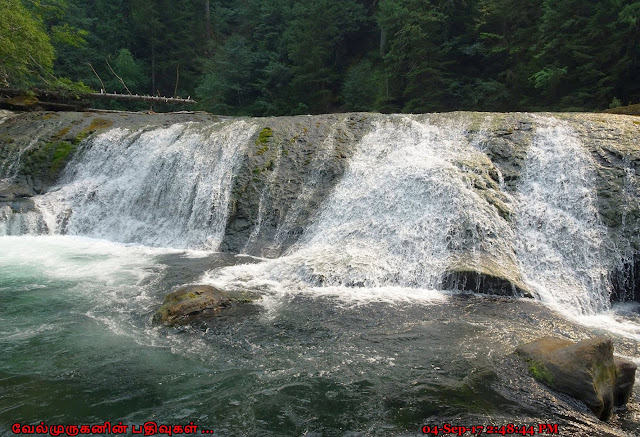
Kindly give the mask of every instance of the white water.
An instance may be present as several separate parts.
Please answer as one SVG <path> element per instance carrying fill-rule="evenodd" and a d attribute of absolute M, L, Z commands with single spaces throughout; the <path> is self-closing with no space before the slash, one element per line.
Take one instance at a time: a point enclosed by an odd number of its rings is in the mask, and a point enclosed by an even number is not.
<path fill-rule="evenodd" d="M 506 245 L 513 234 L 505 220 L 473 190 L 467 172 L 471 170 L 460 164 L 488 160 L 484 152 L 479 151 L 474 138 L 467 138 L 464 120 L 431 120 L 427 117 L 396 116 L 378 122 L 370 134 L 363 138 L 344 175 L 298 243 L 291 248 L 285 256 L 259 264 L 234 266 L 206 274 L 202 281 L 228 288 L 253 288 L 279 296 L 307 292 L 317 295 L 331 295 L 351 303 L 374 301 L 398 302 L 405 300 L 428 302 L 441 302 L 447 296 L 439 288 L 441 277 L 453 257 L 461 251 L 483 250 L 499 258 L 510 249 Z M 489 237 L 503 234 L 503 239 Z"/>
<path fill-rule="evenodd" d="M 528 151 L 525 170 L 518 191 L 518 199 L 515 217 L 517 238 L 516 243 L 518 258 L 527 281 L 538 294 L 541 300 L 554 306 L 561 311 L 567 311 L 576 315 L 597 313 L 609 307 L 607 272 L 614 266 L 606 254 L 607 231 L 600 219 L 596 205 L 597 197 L 595 186 L 595 163 L 573 131 L 566 124 L 551 118 L 540 117 L 532 145 Z"/>
<path fill-rule="evenodd" d="M 205 129 L 193 124 L 178 124 L 165 128 L 143 131 L 112 129 L 93 140 L 63 174 L 59 188 L 35 199 L 51 234 L 62 233 L 156 246 L 216 249 L 222 240 L 228 213 L 228 206 L 233 177 L 244 149 L 255 129 L 253 125 L 239 121 L 228 124 L 215 124 Z"/>

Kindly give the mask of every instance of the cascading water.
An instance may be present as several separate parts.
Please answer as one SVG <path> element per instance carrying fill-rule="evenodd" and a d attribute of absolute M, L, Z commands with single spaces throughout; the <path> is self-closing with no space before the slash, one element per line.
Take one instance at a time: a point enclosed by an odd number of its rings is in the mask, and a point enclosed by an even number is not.
<path fill-rule="evenodd" d="M 231 267 L 223 272 L 215 271 L 207 280 L 219 286 L 244 288 L 248 286 L 266 289 L 288 290 L 313 289 L 315 293 L 330 293 L 368 296 L 395 295 L 398 287 L 419 299 L 435 297 L 431 291 L 439 288 L 444 270 L 462 254 L 467 256 L 477 251 L 499 263 L 510 250 L 508 245 L 514 234 L 495 208 L 478 196 L 468 175 L 475 163 L 486 163 L 489 159 L 478 148 L 476 138 L 467 138 L 464 116 L 454 120 L 437 117 L 396 116 L 377 122 L 370 133 L 363 138 L 344 175 L 301 238 L 283 257 L 263 264 Z"/>
<path fill-rule="evenodd" d="M 397 287 L 432 290 L 441 288 L 444 272 L 462 266 L 484 272 L 498 269 L 502 275 L 522 280 L 543 301 L 586 315 L 607 309 L 610 284 L 607 278 L 616 258 L 597 211 L 592 160 L 569 125 L 552 117 L 529 116 L 536 130 L 527 149 L 523 172 L 515 192 L 507 191 L 499 169 L 493 165 L 484 147 L 493 116 L 468 116 L 463 113 L 440 116 L 387 116 L 374 121 L 370 132 L 362 138 L 337 186 L 312 218 L 299 241 L 282 257 L 239 276 L 300 286 L 380 288 Z M 63 174 L 58 187 L 34 199 L 39 211 L 5 217 L 3 233 L 62 233 L 156 246 L 217 249 L 224 236 L 233 179 L 257 126 L 243 121 L 210 124 L 184 123 L 162 128 L 134 130 L 112 129 L 87 142 Z M 279 223 L 271 244 L 276 249 L 298 217 L 300 208 L 309 206 L 325 162 L 331 159 L 337 131 L 349 131 L 344 119 L 337 120 L 307 168 L 307 184 Z M 244 248 L 250 253 L 260 229 L 270 185 L 278 178 L 282 149 L 278 149 L 273 171 L 261 195 L 256 223 Z M 513 207 L 511 219 L 496 204 L 495 197 Z M 482 125 L 470 135 L 467 126 L 474 123 Z M 483 179 L 488 171 L 496 175 Z"/>
<path fill-rule="evenodd" d="M 517 235 L 516 243 L 518 256 L 526 279 L 542 300 L 564 310 L 580 314 L 592 314 L 608 308 L 610 285 L 607 279 L 607 273 L 612 267 L 610 255 L 606 251 L 608 238 L 607 231 L 600 220 L 596 204 L 594 163 L 575 133 L 564 123 L 552 118 L 535 117 L 539 124 L 527 154 L 526 165 L 517 195 L 517 206 L 515 214 Z"/>
<path fill-rule="evenodd" d="M 216 249 L 222 240 L 227 217 L 231 182 L 244 149 L 256 127 L 245 122 L 239 121 L 226 124 L 218 124 L 205 128 L 195 124 L 179 124 L 164 128 L 142 131 L 129 131 L 125 129 L 112 129 L 91 141 L 62 176 L 59 188 L 37 198 L 36 202 L 51 233 L 82 235 L 114 241 L 180 248 L 199 248 Z"/>
<path fill-rule="evenodd" d="M 363 138 L 343 177 L 297 244 L 282 258 L 259 265 L 230 267 L 228 271 L 212 273 L 206 280 L 220 286 L 270 288 L 268 284 L 285 284 L 293 290 L 309 287 L 360 287 L 363 291 L 383 287 L 407 287 L 417 289 L 439 289 L 444 271 L 461 257 L 471 266 L 495 265 L 514 271 L 539 299 L 555 308 L 576 315 L 593 314 L 609 309 L 610 283 L 608 277 L 618 255 L 599 217 L 596 202 L 594 162 L 575 133 L 565 123 L 550 117 L 533 117 L 535 132 L 527 151 L 523 172 L 515 192 L 506 192 L 498 174 L 497 191 L 513 209 L 511 217 L 504 217 L 474 190 L 474 167 L 489 160 L 481 145 L 486 134 L 482 130 L 474 136 L 468 135 L 465 125 L 470 119 L 406 117 L 388 118 L 376 124 L 370 133 Z"/>

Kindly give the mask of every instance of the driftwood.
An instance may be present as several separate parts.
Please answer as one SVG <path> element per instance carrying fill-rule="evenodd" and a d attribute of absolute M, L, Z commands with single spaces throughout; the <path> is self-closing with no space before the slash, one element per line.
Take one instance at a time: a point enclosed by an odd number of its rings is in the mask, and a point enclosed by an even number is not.
<path fill-rule="evenodd" d="M 92 93 L 87 95 L 87 97 L 94 99 L 122 100 L 125 101 L 138 101 L 162 103 L 172 103 L 193 104 L 197 103 L 195 100 L 170 97 L 136 95 L 126 94 L 97 93 Z"/>

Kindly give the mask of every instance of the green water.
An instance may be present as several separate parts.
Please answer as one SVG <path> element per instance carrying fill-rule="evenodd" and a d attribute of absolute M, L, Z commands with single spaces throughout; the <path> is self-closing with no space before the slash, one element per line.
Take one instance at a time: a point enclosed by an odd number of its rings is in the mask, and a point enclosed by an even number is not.
<path fill-rule="evenodd" d="M 203 321 L 193 328 L 163 328 L 152 325 L 151 315 L 174 285 L 196 280 L 203 271 L 253 260 L 226 255 L 190 253 L 115 244 L 103 241 L 69 237 L 0 237 L 0 435 L 11 435 L 11 424 L 94 424 L 108 421 L 136 426 L 148 421 L 169 424 L 194 424 L 224 436 L 379 436 L 420 435 L 422 425 L 448 420 L 461 425 L 496 423 L 532 424 L 551 419 L 562 422 L 566 429 L 600 429 L 605 436 L 610 428 L 573 409 L 577 406 L 536 385 L 511 353 L 518 342 L 543 333 L 558 332 L 570 337 L 588 336 L 593 330 L 575 325 L 534 302 L 464 296 L 442 295 L 430 302 L 407 299 L 390 302 L 340 299 L 301 292 L 266 297 L 262 303 L 245 311 Z M 638 428 L 637 412 L 632 409 L 617 418 L 620 435 L 632 435 Z M 628 355 L 638 354 L 637 340 L 619 339 L 616 347 Z"/>

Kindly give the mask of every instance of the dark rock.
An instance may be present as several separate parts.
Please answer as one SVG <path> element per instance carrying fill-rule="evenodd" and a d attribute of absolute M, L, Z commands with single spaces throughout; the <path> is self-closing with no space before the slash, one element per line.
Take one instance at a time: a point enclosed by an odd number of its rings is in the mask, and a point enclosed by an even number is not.
<path fill-rule="evenodd" d="M 213 315 L 232 307 L 237 304 L 246 303 L 256 300 L 259 297 L 246 292 L 238 293 L 227 292 L 208 285 L 186 285 L 170 293 L 166 296 L 162 305 L 156 312 L 153 317 L 153 322 L 171 326 L 178 324 L 189 324 L 196 316 Z"/>
<path fill-rule="evenodd" d="M 640 302 L 640 254 L 635 254 L 629 259 L 621 262 L 619 267 L 614 270 L 610 275 L 612 287 L 610 298 L 611 302 L 621 302 L 634 300 Z"/>
<path fill-rule="evenodd" d="M 442 278 L 441 285 L 443 289 L 458 291 L 469 291 L 477 293 L 505 296 L 533 298 L 532 292 L 522 279 L 515 264 L 511 264 L 506 260 L 502 262 L 495 262 L 487 258 L 469 255 L 468 257 L 461 257 L 449 265 Z"/>
<path fill-rule="evenodd" d="M 531 374 L 539 381 L 560 392 L 565 393 L 585 403 L 599 419 L 606 420 L 611 416 L 613 406 L 628 400 L 635 378 L 635 365 L 627 360 L 618 359 L 618 365 L 614 362 L 612 341 L 604 337 L 598 337 L 581 341 L 576 343 L 568 340 L 550 337 L 545 337 L 518 347 L 515 352 L 526 360 Z"/>
<path fill-rule="evenodd" d="M 627 404 L 631 397 L 636 374 L 637 366 L 633 361 L 619 357 L 614 357 L 614 362 L 616 369 L 616 382 L 614 394 L 614 405 L 617 407 Z"/>
<path fill-rule="evenodd" d="M 505 278 L 490 275 L 471 270 L 466 271 L 445 272 L 442 283 L 444 289 L 452 290 L 467 291 L 486 294 L 493 294 L 501 296 L 523 297 L 532 298 L 532 294 L 524 289 L 517 286 Z"/>

